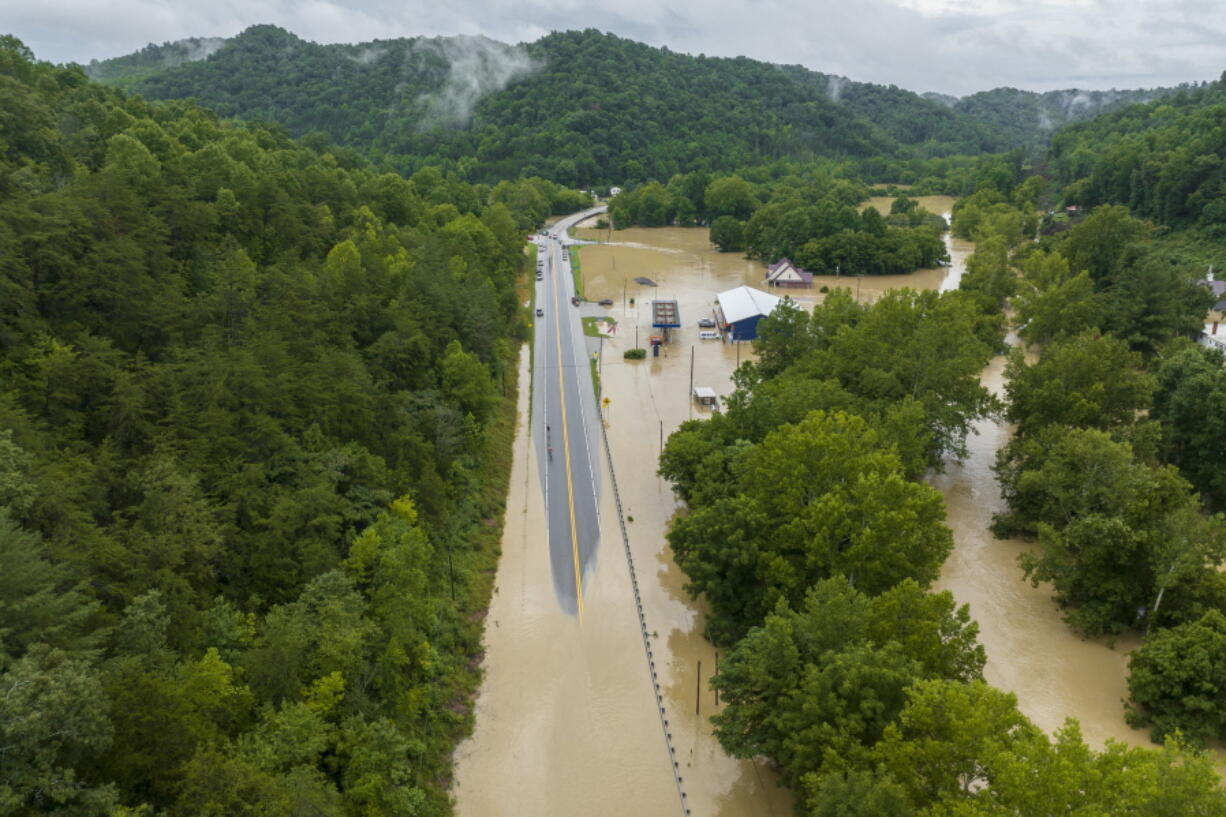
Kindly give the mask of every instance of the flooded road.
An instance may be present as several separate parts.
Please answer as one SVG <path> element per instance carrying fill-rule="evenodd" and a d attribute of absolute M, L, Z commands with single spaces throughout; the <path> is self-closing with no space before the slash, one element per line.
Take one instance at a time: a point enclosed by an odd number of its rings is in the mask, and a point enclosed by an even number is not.
<path fill-rule="evenodd" d="M 679 817 L 681 810 L 645 664 L 625 560 L 619 548 L 604 547 L 584 582 L 586 613 L 581 620 L 561 607 L 553 587 L 537 458 L 527 430 L 529 389 L 522 388 L 519 400 L 519 420 L 500 562 L 485 631 L 485 677 L 476 702 L 474 735 L 457 748 L 455 794 L 457 815 L 479 817 L 525 814 L 542 817 L 628 814 Z M 525 347 L 520 366 L 521 383 L 528 384 L 528 351 Z M 610 519 L 614 513 L 605 491 L 601 513 Z"/>
<path fill-rule="evenodd" d="M 551 583 L 538 464 L 527 440 L 527 389 L 523 389 L 502 555 L 486 629 L 485 678 L 477 700 L 475 734 L 457 749 L 455 798 L 460 817 L 500 817 L 506 814 L 561 815 L 683 815 L 644 656 L 626 557 L 610 533 L 585 581 L 586 613 L 581 623 L 560 609 Z M 585 314 L 604 314 L 618 322 L 604 341 L 600 368 L 609 441 L 668 725 L 689 808 L 695 817 L 784 817 L 792 813 L 792 800 L 768 765 L 728 758 L 714 739 L 708 718 L 718 707 L 708 683 L 721 657 L 703 637 L 703 610 L 684 593 L 685 578 L 671 558 L 664 536 L 679 506 L 668 483 L 654 474 L 662 440 L 688 418 L 706 416 L 690 399 L 690 383 L 712 387 L 721 398 L 732 391 L 731 376 L 739 361 L 753 356 L 750 345 L 699 340 L 696 321 L 711 314 L 715 293 L 743 284 L 763 288 L 764 266 L 741 256 L 713 251 L 705 229 L 660 228 L 614 231 L 576 230 L 576 237 L 613 243 L 581 248 L 581 265 L 588 299 L 612 298 L 612 308 L 585 307 Z M 1128 729 L 1122 718 L 1126 654 L 1097 643 L 1081 641 L 1063 623 L 1048 591 L 1029 587 L 1015 561 L 1023 543 L 994 540 L 986 528 L 1001 499 L 990 466 L 1009 429 L 987 421 L 969 442 L 971 457 L 931 480 L 945 495 L 956 545 L 938 584 L 971 606 L 988 654 L 987 677 L 996 686 L 1017 693 L 1021 709 L 1047 731 L 1057 728 L 1067 715 L 1080 718 L 1086 739 L 1097 744 L 1109 736 L 1145 744 L 1145 735 Z M 971 245 L 950 238 L 951 267 L 860 282 L 862 300 L 872 300 L 891 286 L 955 289 Z M 652 297 L 678 300 L 681 327 L 657 357 L 625 362 L 623 351 L 648 345 Z M 599 512 L 613 531 L 617 511 L 606 481 Z M 1003 358 L 996 358 L 983 374 L 985 384 L 999 392 Z M 948 213 L 954 199 L 927 196 L 920 201 L 934 212 Z M 823 298 L 815 288 L 788 293 L 809 305 Z M 831 279 L 829 284 L 855 288 L 855 279 Z M 635 282 L 637 276 L 653 279 L 656 288 Z"/>

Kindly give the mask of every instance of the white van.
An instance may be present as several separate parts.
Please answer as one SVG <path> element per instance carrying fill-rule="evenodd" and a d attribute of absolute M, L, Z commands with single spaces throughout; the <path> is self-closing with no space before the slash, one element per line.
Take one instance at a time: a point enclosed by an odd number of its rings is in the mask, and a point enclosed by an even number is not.
<path fill-rule="evenodd" d="M 705 330 L 698 333 L 701 340 L 717 340 L 721 338 L 719 332 L 711 330 Z"/>

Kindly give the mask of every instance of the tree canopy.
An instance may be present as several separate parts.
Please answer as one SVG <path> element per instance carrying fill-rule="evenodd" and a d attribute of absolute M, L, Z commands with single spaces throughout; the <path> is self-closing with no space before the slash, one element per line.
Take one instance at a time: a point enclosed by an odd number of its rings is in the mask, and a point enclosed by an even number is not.
<path fill-rule="evenodd" d="M 448 778 L 453 747 L 469 728 L 481 629 L 499 532 L 482 522 L 499 515 L 505 497 L 515 350 L 525 322 L 515 289 L 523 267 L 522 234 L 556 207 L 557 185 L 537 179 L 478 189 L 432 167 L 407 178 L 382 171 L 351 153 L 292 140 L 279 126 L 226 124 L 193 103 L 151 103 L 90 82 L 79 69 L 39 64 L 11 37 L 0 42 L 0 89 L 6 114 L 0 144 L 0 579 L 0 814 L 206 814 L 431 815 L 449 813 Z"/>

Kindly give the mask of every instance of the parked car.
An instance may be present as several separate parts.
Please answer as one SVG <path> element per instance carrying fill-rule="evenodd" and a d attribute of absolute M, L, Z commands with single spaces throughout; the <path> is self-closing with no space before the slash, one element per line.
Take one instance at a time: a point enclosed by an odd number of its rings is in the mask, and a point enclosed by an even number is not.
<path fill-rule="evenodd" d="M 720 338 L 719 332 L 712 330 L 699 331 L 699 338 L 703 340 L 716 340 Z"/>
<path fill-rule="evenodd" d="M 605 298 L 598 301 L 598 304 L 602 306 L 609 307 L 613 306 L 614 303 L 612 299 L 608 298 Z"/>
<path fill-rule="evenodd" d="M 698 320 L 697 325 L 701 328 L 712 328 L 716 326 L 714 319 L 710 318 L 702 318 Z"/>
<path fill-rule="evenodd" d="M 537 308 L 535 312 L 536 316 L 541 317 L 544 313 L 542 308 Z"/>

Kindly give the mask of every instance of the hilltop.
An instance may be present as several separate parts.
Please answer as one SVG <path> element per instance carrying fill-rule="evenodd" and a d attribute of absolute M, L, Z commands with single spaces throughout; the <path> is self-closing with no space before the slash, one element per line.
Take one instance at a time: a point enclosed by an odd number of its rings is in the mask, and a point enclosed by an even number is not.
<path fill-rule="evenodd" d="M 776 160 L 906 158 L 997 152 L 1012 146 L 1002 131 L 902 88 L 856 82 L 794 66 L 780 66 L 753 60 L 684 55 L 592 30 L 551 34 L 533 43 L 512 46 L 476 37 L 408 38 L 349 45 L 316 45 L 275 26 L 254 26 L 192 62 L 181 59 L 191 48 L 176 44 L 152 46 L 134 55 L 91 65 L 92 75 L 154 99 L 193 98 L 224 116 L 278 122 L 296 136 L 318 132 L 329 140 L 375 154 L 451 164 L 475 181 L 542 174 L 565 184 L 595 184 L 664 177 L 685 169 L 723 170 Z"/>

